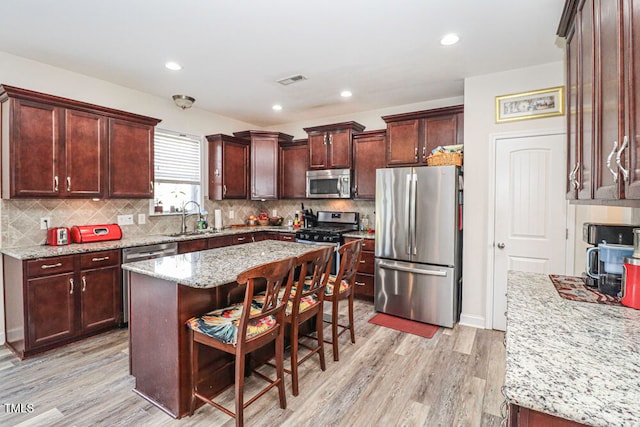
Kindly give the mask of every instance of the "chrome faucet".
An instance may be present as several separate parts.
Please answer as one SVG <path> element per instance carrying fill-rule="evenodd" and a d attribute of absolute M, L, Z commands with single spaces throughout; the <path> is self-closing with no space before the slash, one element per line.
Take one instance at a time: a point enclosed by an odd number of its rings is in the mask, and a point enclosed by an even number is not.
<path fill-rule="evenodd" d="M 189 202 L 185 202 L 182 206 L 181 225 L 181 233 L 184 233 L 183 234 L 187 232 L 187 227 L 186 220 L 188 216 L 194 215 L 198 214 L 198 222 L 202 221 L 201 220 L 201 208 L 199 204 L 197 202 L 193 201 L 187 201 Z M 186 207 L 191 204 L 194 204 L 197 208 L 197 213 L 193 213 L 187 214 L 186 211 Z"/>

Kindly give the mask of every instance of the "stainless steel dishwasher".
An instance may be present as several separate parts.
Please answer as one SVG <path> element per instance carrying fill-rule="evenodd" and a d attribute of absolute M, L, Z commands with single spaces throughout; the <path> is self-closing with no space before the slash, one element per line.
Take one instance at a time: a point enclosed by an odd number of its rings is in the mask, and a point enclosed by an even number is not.
<path fill-rule="evenodd" d="M 149 260 L 167 256 L 176 255 L 178 252 L 178 246 L 176 242 L 172 242 L 168 243 L 165 243 L 127 248 L 124 248 L 122 252 L 122 263 L 124 264 L 138 261 Z M 122 284 L 123 288 L 122 290 L 124 319 L 124 323 L 127 324 L 129 319 L 129 294 L 130 276 L 129 271 L 123 270 Z"/>

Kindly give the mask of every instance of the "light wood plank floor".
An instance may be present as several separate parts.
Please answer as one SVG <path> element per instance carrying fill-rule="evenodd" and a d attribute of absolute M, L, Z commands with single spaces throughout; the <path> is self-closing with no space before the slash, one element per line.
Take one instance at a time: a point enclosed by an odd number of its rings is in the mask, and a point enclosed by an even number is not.
<path fill-rule="evenodd" d="M 315 357 L 300 367 L 300 396 L 292 396 L 289 376 L 285 374 L 287 389 L 287 410 L 280 409 L 275 389 L 245 410 L 246 425 L 276 426 L 500 426 L 501 389 L 504 379 L 505 352 L 502 332 L 458 326 L 452 329 L 441 329 L 430 340 L 367 323 L 374 314 L 372 303 L 356 301 L 356 345 L 350 344 L 348 334 L 341 335 L 340 362 L 333 362 L 330 345 L 326 347 L 327 369 L 323 374 Z M 209 406 L 199 409 L 194 416 L 175 420 L 132 392 L 135 380 L 128 375 L 128 330 L 115 330 L 21 362 L 4 347 L 0 347 L 0 426 L 233 426 L 234 420 Z M 245 396 L 253 396 L 254 385 L 262 386 L 263 382 L 252 377 L 248 381 Z M 221 399 L 233 409 L 232 389 Z M 15 413 L 16 404 L 23 404 L 26 413 Z M 263 367 L 265 372 L 272 373 L 271 367 Z"/>

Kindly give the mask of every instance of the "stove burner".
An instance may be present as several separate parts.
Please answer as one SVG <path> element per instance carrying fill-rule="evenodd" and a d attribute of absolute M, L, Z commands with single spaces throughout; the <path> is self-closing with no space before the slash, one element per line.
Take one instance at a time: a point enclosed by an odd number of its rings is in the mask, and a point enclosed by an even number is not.
<path fill-rule="evenodd" d="M 304 241 L 315 242 L 337 243 L 338 244 L 342 243 L 342 234 L 352 231 L 356 231 L 358 226 L 358 220 L 359 218 L 357 214 L 353 214 L 351 220 L 345 221 L 342 215 L 338 215 L 339 220 L 335 221 L 320 221 L 317 226 L 308 228 L 300 229 L 296 234 L 296 239 Z M 331 212 L 319 212 L 319 218 L 323 218 L 330 219 L 334 217 Z"/>

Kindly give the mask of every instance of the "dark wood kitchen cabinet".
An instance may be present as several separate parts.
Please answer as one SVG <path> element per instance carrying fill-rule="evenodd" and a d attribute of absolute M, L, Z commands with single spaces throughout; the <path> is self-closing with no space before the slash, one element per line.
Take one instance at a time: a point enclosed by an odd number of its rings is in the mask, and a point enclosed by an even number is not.
<path fill-rule="evenodd" d="M 250 141 L 251 159 L 250 163 L 251 165 L 250 173 L 251 179 L 251 200 L 273 200 L 278 199 L 278 163 L 279 145 L 282 143 L 288 143 L 293 140 L 293 136 L 278 132 L 250 130 L 241 132 L 234 132 L 234 136 Z"/>
<path fill-rule="evenodd" d="M 507 425 L 511 427 L 581 427 L 586 425 L 561 418 L 541 412 L 526 408 L 513 404 L 509 404 L 509 415 Z"/>
<path fill-rule="evenodd" d="M 295 199 L 306 198 L 306 173 L 309 164 L 308 145 L 308 140 L 304 139 L 280 144 L 279 159 L 279 179 L 280 199 Z"/>
<path fill-rule="evenodd" d="M 353 198 L 359 200 L 375 200 L 376 180 L 376 169 L 386 167 L 385 154 L 386 130 L 375 130 L 363 132 L 354 133 L 353 138 Z"/>
<path fill-rule="evenodd" d="M 206 136 L 209 144 L 209 169 L 208 173 L 209 187 L 209 199 L 213 200 L 236 199 L 245 199 L 249 198 L 249 178 L 250 146 L 248 141 L 228 135 L 218 134 Z"/>
<path fill-rule="evenodd" d="M 153 198 L 154 169 L 154 125 L 139 123 L 116 119 L 109 119 L 109 198 Z"/>
<path fill-rule="evenodd" d="M 618 204 L 620 199 L 635 200 L 640 199 L 640 122 L 638 85 L 640 81 L 640 66 L 637 53 L 640 42 L 640 0 L 567 0 L 557 34 L 567 39 L 566 63 L 567 67 L 567 88 L 568 164 L 567 199 L 596 200 Z M 627 203 L 632 206 L 638 205 L 636 201 Z"/>
<path fill-rule="evenodd" d="M 2 159 L 2 198 L 41 198 L 45 197 L 66 198 L 141 197 L 150 197 L 150 181 L 145 178 L 144 194 L 131 184 L 144 177 L 144 170 L 138 165 L 153 162 L 152 152 L 141 152 L 137 149 L 138 139 L 129 137 L 122 139 L 119 131 L 111 132 L 112 120 L 131 126 L 145 126 L 152 145 L 154 127 L 159 120 L 46 94 L 4 85 L 0 87 L 0 101 L 2 105 L 2 144 L 5 155 Z M 119 154 L 118 147 L 125 149 L 126 153 Z M 131 174 L 132 169 L 143 173 Z M 121 167 L 120 157 L 126 163 Z"/>
<path fill-rule="evenodd" d="M 122 322 L 122 304 L 120 254 L 119 249 L 75 255 L 71 255 L 23 261 L 4 255 L 5 313 L 8 346 L 21 358 L 26 357 L 62 345 L 117 326 Z"/>
<path fill-rule="evenodd" d="M 381 117 L 387 124 L 386 163 L 387 167 L 404 166 L 421 166 L 426 165 L 426 159 L 431 154 L 431 150 L 439 146 L 463 144 L 464 114 L 464 107 L 462 105 Z"/>
<path fill-rule="evenodd" d="M 309 169 L 348 169 L 352 167 L 352 133 L 363 131 L 365 127 L 358 123 L 354 121 L 327 125 L 304 128 L 308 135 L 309 159 Z"/>
<path fill-rule="evenodd" d="M 362 254 L 359 267 L 356 275 L 354 291 L 355 291 L 355 297 L 366 300 L 373 300 L 374 295 L 375 259 L 374 251 L 375 239 L 365 239 L 362 248 Z M 358 239 L 349 237 L 345 238 L 345 244 Z"/>

